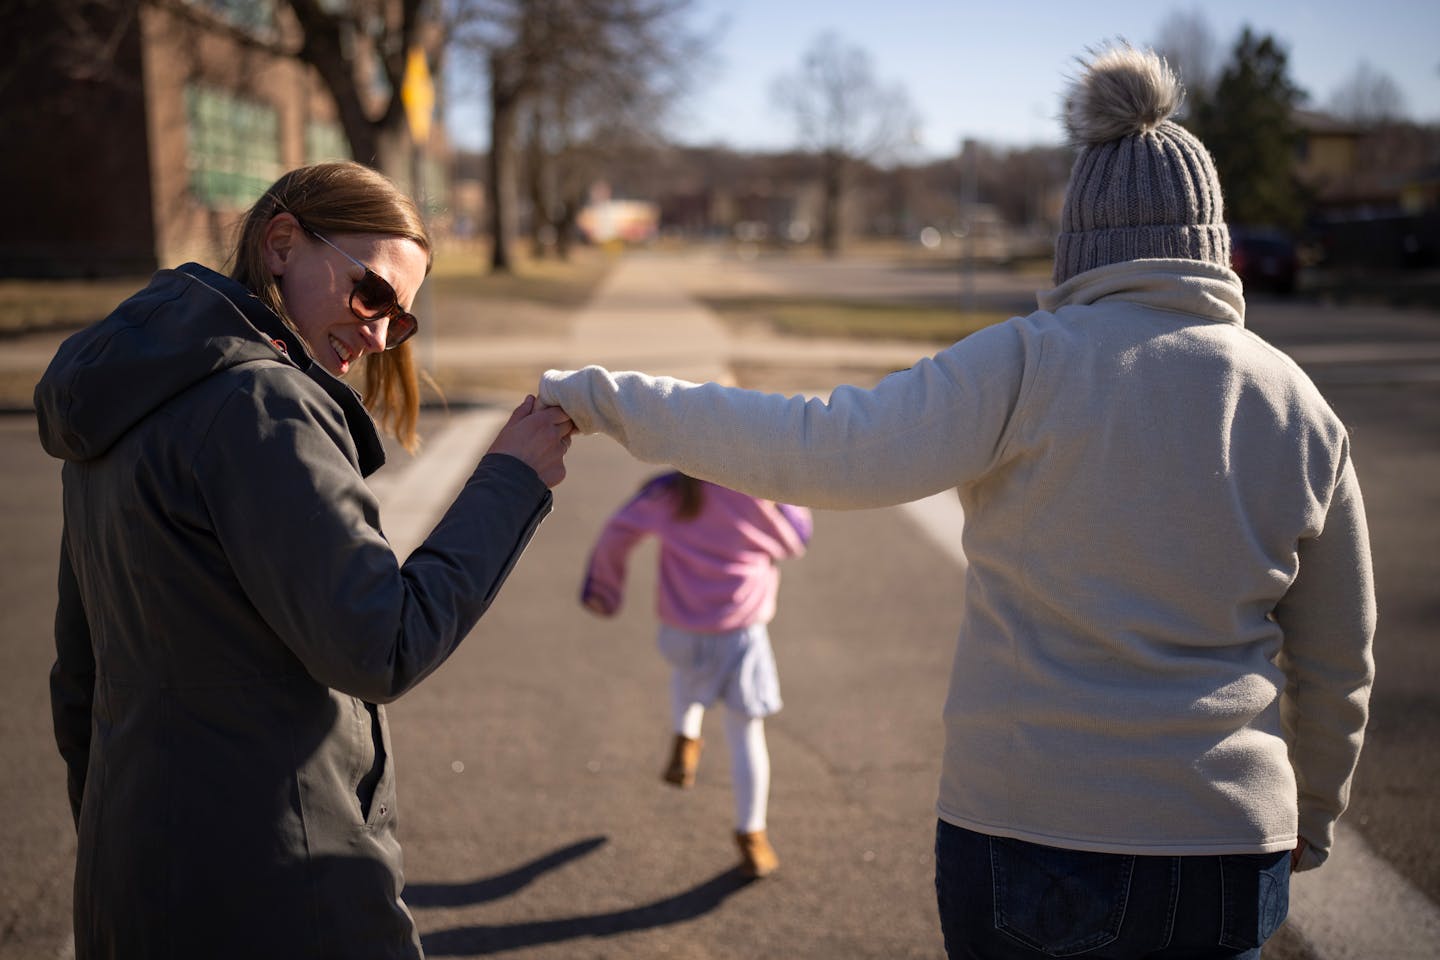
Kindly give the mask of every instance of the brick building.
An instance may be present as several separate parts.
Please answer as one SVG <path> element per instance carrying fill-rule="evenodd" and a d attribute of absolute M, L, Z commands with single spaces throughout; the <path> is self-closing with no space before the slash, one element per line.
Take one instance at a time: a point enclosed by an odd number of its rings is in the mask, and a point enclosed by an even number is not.
<path fill-rule="evenodd" d="M 168 4 L 115 0 L 92 0 L 84 4 L 32 0 L 9 6 L 3 32 L 26 39 L 8 77 L 0 71 L 0 129 L 8 142 L 2 161 L 13 189 L 9 215 L 0 226 L 0 276 L 37 277 L 137 275 L 192 259 L 219 265 L 240 215 L 282 171 L 304 163 L 350 156 L 332 99 L 310 66 L 243 41 L 248 36 L 297 48 L 299 29 L 282 6 L 270 0 L 175 0 Z M 410 173 L 410 148 L 403 130 L 382 143 L 381 169 Z M 382 70 L 369 71 L 372 98 L 389 97 Z"/>

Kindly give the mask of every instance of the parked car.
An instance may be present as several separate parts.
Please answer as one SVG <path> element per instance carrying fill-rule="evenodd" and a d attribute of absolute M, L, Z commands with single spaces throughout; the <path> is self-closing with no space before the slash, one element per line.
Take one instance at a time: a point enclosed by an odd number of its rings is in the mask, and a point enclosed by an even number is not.
<path fill-rule="evenodd" d="M 1247 292 L 1265 290 L 1288 295 L 1295 290 L 1298 272 L 1297 248 L 1295 242 L 1283 232 L 1239 227 L 1230 227 L 1232 269 L 1241 277 Z"/>

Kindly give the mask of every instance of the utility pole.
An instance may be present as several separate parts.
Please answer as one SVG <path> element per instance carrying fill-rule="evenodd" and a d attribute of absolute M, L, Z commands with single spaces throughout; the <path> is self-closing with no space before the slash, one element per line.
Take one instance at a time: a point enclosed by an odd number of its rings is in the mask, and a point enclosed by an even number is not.
<path fill-rule="evenodd" d="M 975 298 L 975 214 L 978 173 L 978 142 L 966 137 L 962 142 L 961 155 L 961 189 L 962 225 L 964 250 L 961 267 L 962 277 L 962 309 L 969 314 L 976 311 Z"/>

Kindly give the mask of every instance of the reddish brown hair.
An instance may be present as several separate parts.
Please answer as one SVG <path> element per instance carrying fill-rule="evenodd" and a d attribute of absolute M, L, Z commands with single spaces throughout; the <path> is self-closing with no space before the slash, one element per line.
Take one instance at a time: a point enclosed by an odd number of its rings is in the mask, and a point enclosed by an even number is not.
<path fill-rule="evenodd" d="M 315 164 L 292 170 L 275 182 L 247 213 L 240 226 L 230 276 L 244 285 L 294 329 L 277 283 L 264 264 L 263 250 L 265 229 L 277 214 L 289 212 L 313 229 L 328 234 L 361 233 L 383 234 L 411 240 L 427 252 L 426 275 L 433 263 L 433 246 L 418 208 L 391 180 L 372 168 L 346 161 Z M 370 412 L 412 453 L 418 446 L 419 385 L 411 341 L 392 350 L 365 356 L 363 399 Z"/>

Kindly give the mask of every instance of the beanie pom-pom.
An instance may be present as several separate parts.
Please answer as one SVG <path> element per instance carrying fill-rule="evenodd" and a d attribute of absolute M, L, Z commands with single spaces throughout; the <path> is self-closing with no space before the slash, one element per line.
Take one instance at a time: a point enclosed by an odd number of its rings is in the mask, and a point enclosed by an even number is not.
<path fill-rule="evenodd" d="M 1153 130 L 1175 113 L 1183 98 L 1183 88 L 1177 76 L 1163 59 L 1150 50 L 1143 51 L 1123 43 L 1093 54 L 1090 60 L 1081 59 L 1082 75 L 1073 82 L 1066 98 L 1063 121 L 1072 142 L 1080 146 L 1098 144 Z"/>

